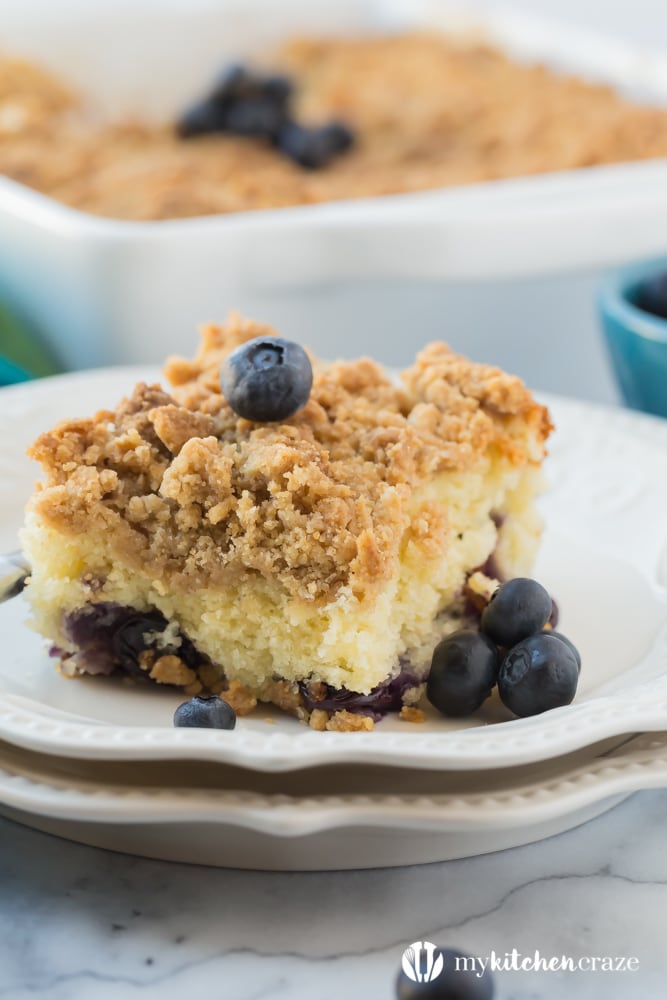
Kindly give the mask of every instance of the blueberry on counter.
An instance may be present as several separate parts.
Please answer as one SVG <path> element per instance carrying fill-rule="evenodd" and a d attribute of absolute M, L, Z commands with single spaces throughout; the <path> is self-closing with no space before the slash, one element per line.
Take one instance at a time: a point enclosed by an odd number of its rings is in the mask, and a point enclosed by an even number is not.
<path fill-rule="evenodd" d="M 448 636 L 439 643 L 434 650 L 431 667 L 427 682 L 427 698 L 442 714 L 452 717 L 468 716 L 478 709 L 490 694 L 497 680 L 499 663 L 499 656 L 496 647 L 485 635 L 473 630 L 460 630 Z"/>
<path fill-rule="evenodd" d="M 644 311 L 667 320 L 667 272 L 663 272 L 647 279 L 638 286 L 635 295 L 635 304 Z"/>
<path fill-rule="evenodd" d="M 396 982 L 396 1000 L 494 1000 L 494 980 L 487 968 L 483 973 L 479 965 L 472 966 L 472 955 L 456 950 L 443 948 L 438 950 L 444 960 L 442 972 L 429 982 L 415 982 L 401 969 Z M 460 965 L 457 969 L 457 959 Z"/>
<path fill-rule="evenodd" d="M 577 659 L 570 647 L 557 636 L 546 633 L 540 633 L 523 640 L 509 650 L 502 662 L 498 677 L 498 689 L 501 700 L 518 717 L 533 716 L 571 703 L 576 693 L 579 671 Z"/>
<path fill-rule="evenodd" d="M 306 404 L 310 395 L 313 377 L 312 367 L 308 356 L 301 346 L 291 341 L 273 337 L 260 337 L 243 344 L 231 353 L 221 366 L 220 378 L 222 391 L 232 410 L 245 419 L 258 422 L 272 422 L 288 419 Z"/>
<path fill-rule="evenodd" d="M 527 578 L 517 577 L 505 583 L 494 593 L 482 614 L 480 627 L 482 632 L 498 645 L 507 648 L 514 646 L 523 639 L 542 630 L 550 618 L 552 611 L 552 603 L 550 595 L 537 581 Z"/>
<path fill-rule="evenodd" d="M 349 128 L 341 122 L 332 122 L 324 126 L 312 127 L 302 126 L 293 121 L 286 124 L 280 131 L 277 141 L 278 148 L 298 165 L 308 169 L 319 169 L 327 165 L 330 161 L 349 148 L 353 142 L 353 135 Z"/>
<path fill-rule="evenodd" d="M 218 696 L 197 696 L 179 705 L 174 714 L 174 726 L 182 728 L 199 728 L 229 730 L 234 730 L 236 723 L 236 714 L 233 708 Z"/>

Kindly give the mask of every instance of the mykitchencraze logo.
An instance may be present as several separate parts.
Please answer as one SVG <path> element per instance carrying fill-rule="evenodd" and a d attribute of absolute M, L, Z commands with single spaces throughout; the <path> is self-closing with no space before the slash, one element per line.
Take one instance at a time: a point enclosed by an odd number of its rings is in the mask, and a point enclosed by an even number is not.
<path fill-rule="evenodd" d="M 523 954 L 516 949 L 503 953 L 492 952 L 486 956 L 475 956 L 442 949 L 428 941 L 417 941 L 407 946 L 402 956 L 402 969 L 406 976 L 415 983 L 427 983 L 437 979 L 444 971 L 446 958 L 449 969 L 462 974 L 472 975 L 480 979 L 486 975 L 495 972 L 592 972 L 596 973 L 621 972 L 633 973 L 639 970 L 639 958 L 635 956 L 581 956 L 577 958 L 570 956 L 543 956 L 538 949 L 532 954 Z"/>
<path fill-rule="evenodd" d="M 424 983 L 433 981 L 442 973 L 444 966 L 443 956 L 436 945 L 427 941 L 417 941 L 408 946 L 403 953 L 402 960 L 403 971 L 410 980 L 417 983 Z"/>

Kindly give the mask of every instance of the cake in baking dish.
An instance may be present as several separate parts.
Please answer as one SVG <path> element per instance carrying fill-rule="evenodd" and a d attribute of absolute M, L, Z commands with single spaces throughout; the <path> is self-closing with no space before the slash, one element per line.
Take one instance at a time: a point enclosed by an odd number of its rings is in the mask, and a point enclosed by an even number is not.
<path fill-rule="evenodd" d="M 113 119 L 91 94 L 77 94 L 47 70 L 0 52 L 0 173 L 84 212 L 121 219 L 152 220 L 200 216 L 420 191 L 599 165 L 667 156 L 667 110 L 660 106 L 643 105 L 607 86 L 512 57 L 475 37 L 465 38 L 435 32 L 292 39 L 251 66 L 272 75 L 265 89 L 238 85 L 227 88 L 244 101 L 236 107 L 213 108 L 200 102 L 194 119 L 186 114 L 210 83 L 220 97 L 220 80 L 209 80 L 202 56 L 201 92 L 184 89 L 169 121 L 142 119 L 139 104 L 131 117 Z M 293 125 L 319 128 L 334 120 L 351 130 L 342 155 L 326 155 L 327 138 L 318 133 L 311 137 Z M 146 66 L 153 87 L 166 68 Z M 181 65 L 176 59 L 170 72 L 176 87 Z M 188 135 L 174 127 L 185 112 Z M 333 133 L 332 154 L 341 149 L 341 136 Z"/>
<path fill-rule="evenodd" d="M 313 364 L 313 386 L 306 404 L 284 422 L 258 423 L 236 415 L 221 392 L 220 366 L 233 350 L 251 339 L 275 336 L 271 328 L 233 315 L 225 326 L 207 326 L 195 360 L 170 359 L 164 372 L 170 388 L 141 384 L 113 410 L 63 422 L 40 436 L 29 453 L 43 465 L 43 480 L 28 505 L 22 543 L 33 569 L 27 589 L 35 627 L 49 640 L 65 674 L 123 674 L 182 689 L 186 694 L 221 693 L 242 713 L 261 701 L 273 703 L 321 729 L 370 728 L 373 719 L 415 701 L 427 674 L 434 644 L 471 612 L 467 582 L 475 572 L 501 579 L 529 573 L 540 538 L 541 522 L 535 506 L 550 420 L 519 378 L 458 356 L 443 343 L 429 344 L 397 380 L 370 359 Z"/>

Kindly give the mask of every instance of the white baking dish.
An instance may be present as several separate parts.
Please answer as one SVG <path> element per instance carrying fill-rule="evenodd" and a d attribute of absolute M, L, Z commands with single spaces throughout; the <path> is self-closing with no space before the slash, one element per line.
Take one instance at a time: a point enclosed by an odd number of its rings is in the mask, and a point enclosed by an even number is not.
<path fill-rule="evenodd" d="M 170 352 L 191 353 L 198 322 L 223 318 L 231 307 L 266 320 L 327 356 L 372 352 L 393 365 L 406 362 L 419 344 L 438 336 L 476 356 L 519 372 L 536 387 L 601 399 L 613 398 L 614 390 L 592 316 L 592 291 L 600 269 L 627 258 L 664 251 L 667 243 L 667 161 L 653 161 L 352 202 L 166 222 L 133 223 L 101 219 L 68 208 L 7 179 L 0 178 L 0 295 L 43 334 L 69 368 L 159 360 Z M 403 0 L 340 2 L 293 0 L 202 0 L 156 4 L 143 0 L 92 5 L 76 0 L 54 5 L 47 0 L 25 0 L 2 11 L 0 46 L 44 61 L 102 98 L 115 110 L 134 108 L 153 115 L 171 115 L 204 86 L 221 62 L 259 50 L 296 31 L 359 31 L 432 25 L 463 30 L 479 27 L 518 58 L 534 59 L 615 85 L 646 100 L 667 103 L 667 60 L 579 30 L 517 14 L 465 16 L 440 3 Z"/>

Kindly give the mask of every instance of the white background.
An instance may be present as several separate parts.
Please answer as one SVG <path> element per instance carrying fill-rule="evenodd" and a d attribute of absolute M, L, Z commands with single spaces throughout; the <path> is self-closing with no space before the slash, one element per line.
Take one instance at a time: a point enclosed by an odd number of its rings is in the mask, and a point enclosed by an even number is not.
<path fill-rule="evenodd" d="M 646 44 L 667 45 L 667 3 L 663 0 L 485 0 L 478 2 L 467 0 L 459 0 L 460 4 L 471 8 L 486 7 L 492 9 L 504 8 L 517 9 L 563 18 L 613 34 L 618 34 Z"/>

